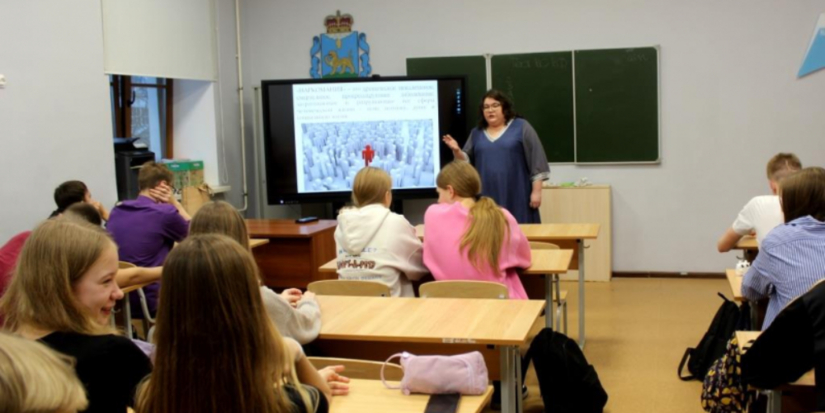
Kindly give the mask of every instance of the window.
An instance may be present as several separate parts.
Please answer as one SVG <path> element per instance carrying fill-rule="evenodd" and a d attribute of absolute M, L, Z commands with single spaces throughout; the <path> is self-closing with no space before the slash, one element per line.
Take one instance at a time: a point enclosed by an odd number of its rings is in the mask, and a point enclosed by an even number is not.
<path fill-rule="evenodd" d="M 173 157 L 172 110 L 172 80 L 163 78 L 111 75 L 110 79 L 112 106 L 112 112 L 113 136 L 120 138 L 136 138 L 147 145 L 150 151 L 154 152 L 156 160 Z"/>

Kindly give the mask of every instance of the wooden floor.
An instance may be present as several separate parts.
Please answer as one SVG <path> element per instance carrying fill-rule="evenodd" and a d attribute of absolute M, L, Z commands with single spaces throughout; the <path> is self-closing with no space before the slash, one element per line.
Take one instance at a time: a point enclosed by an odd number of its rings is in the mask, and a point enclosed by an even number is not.
<path fill-rule="evenodd" d="M 677 377 L 677 366 L 686 348 L 695 346 L 701 338 L 722 301 L 716 293 L 731 295 L 726 280 L 635 279 L 618 278 L 609 283 L 586 283 L 586 326 L 587 338 L 585 354 L 589 362 L 594 365 L 610 399 L 604 413 L 668 412 L 673 413 L 703 413 L 700 403 L 701 382 L 682 382 Z M 541 412 L 543 407 L 534 370 L 531 368 L 526 380 L 530 395 L 525 403 L 525 413 Z M 577 338 L 577 283 L 564 281 L 561 287 L 569 292 L 569 336 Z M 537 333 L 543 323 L 533 328 Z"/>

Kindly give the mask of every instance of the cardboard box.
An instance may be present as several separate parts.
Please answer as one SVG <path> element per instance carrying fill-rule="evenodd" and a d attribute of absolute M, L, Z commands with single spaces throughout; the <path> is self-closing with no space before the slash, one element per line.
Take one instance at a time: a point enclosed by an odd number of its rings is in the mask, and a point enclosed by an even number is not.
<path fill-rule="evenodd" d="M 173 185 L 177 193 L 178 193 L 187 187 L 197 187 L 204 183 L 203 165 L 203 161 L 197 160 L 170 160 L 168 161 L 164 161 L 165 165 L 172 171 L 174 176 L 173 181 Z"/>

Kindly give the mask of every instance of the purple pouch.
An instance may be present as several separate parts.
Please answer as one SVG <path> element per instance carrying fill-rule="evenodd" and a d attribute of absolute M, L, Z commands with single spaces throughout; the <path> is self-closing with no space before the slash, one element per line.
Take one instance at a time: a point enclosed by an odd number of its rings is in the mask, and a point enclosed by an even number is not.
<path fill-rule="evenodd" d="M 384 364 L 396 357 L 400 357 L 400 363 L 404 371 L 404 376 L 399 386 L 390 386 L 384 379 L 384 367 L 382 367 L 381 375 L 382 381 L 387 388 L 396 389 L 400 388 L 406 396 L 412 393 L 433 394 L 458 393 L 465 395 L 482 395 L 489 384 L 488 371 L 483 356 L 479 351 L 451 356 L 418 356 L 405 352 L 392 355 Z"/>

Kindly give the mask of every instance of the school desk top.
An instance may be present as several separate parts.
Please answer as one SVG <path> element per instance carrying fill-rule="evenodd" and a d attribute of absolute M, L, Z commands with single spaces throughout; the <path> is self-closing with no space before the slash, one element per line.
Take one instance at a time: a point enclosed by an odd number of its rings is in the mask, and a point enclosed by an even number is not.
<path fill-rule="evenodd" d="M 544 301 L 534 300 L 419 298 L 324 296 L 317 297 L 321 312 L 321 324 L 320 339 L 329 339 L 378 342 L 453 343 L 487 345 L 517 346 L 523 344 L 534 322 L 540 315 L 545 305 Z"/>
<path fill-rule="evenodd" d="M 421 413 L 425 411 L 430 395 L 414 394 L 406 396 L 398 389 L 387 389 L 380 380 L 352 379 L 349 384 L 350 390 L 348 395 L 333 397 L 330 409 L 331 413 L 393 412 L 398 413 Z M 481 396 L 461 396 L 458 407 L 457 413 L 480 413 L 489 402 L 493 391 L 492 386 L 488 386 L 486 391 Z M 387 382 L 393 385 L 398 385 L 398 382 Z"/>
<path fill-rule="evenodd" d="M 532 250 L 531 256 L 532 258 L 532 265 L 521 273 L 527 275 L 562 274 L 568 271 L 572 261 L 573 250 Z M 319 268 L 319 273 L 337 273 L 337 268 L 336 259 L 329 261 Z"/>
<path fill-rule="evenodd" d="M 751 341 L 755 341 L 761 333 L 760 331 L 736 331 L 735 333 L 739 346 L 741 354 L 746 353 L 749 347 L 753 344 Z M 790 384 L 790 385 L 801 386 L 815 386 L 815 377 L 814 370 L 811 370 L 803 375 L 800 379 Z"/>
<path fill-rule="evenodd" d="M 743 296 L 741 291 L 742 289 L 742 283 L 743 275 L 738 274 L 736 269 L 726 269 L 726 275 L 727 279 L 730 285 L 734 301 L 740 302 L 747 301 Z"/>
<path fill-rule="evenodd" d="M 734 249 L 745 250 L 758 250 L 758 245 L 757 241 L 755 237 L 751 235 L 746 235 L 741 238 L 737 243 Z"/>
<path fill-rule="evenodd" d="M 269 239 L 268 239 L 253 238 L 249 240 L 249 247 L 253 249 L 262 245 L 264 245 L 270 242 Z"/>
<path fill-rule="evenodd" d="M 246 221 L 250 238 L 299 238 L 312 237 L 313 235 L 326 230 L 334 230 L 337 225 L 337 220 L 321 220 L 310 223 L 303 224 L 299 224 L 292 220 L 247 219 Z"/>
<path fill-rule="evenodd" d="M 550 241 L 567 240 L 590 239 L 597 239 L 600 228 L 600 224 L 594 223 L 579 223 L 571 224 L 555 223 L 553 224 L 520 224 L 518 225 L 529 241 Z M 420 239 L 424 239 L 424 228 L 423 224 L 416 225 L 416 234 Z"/>

